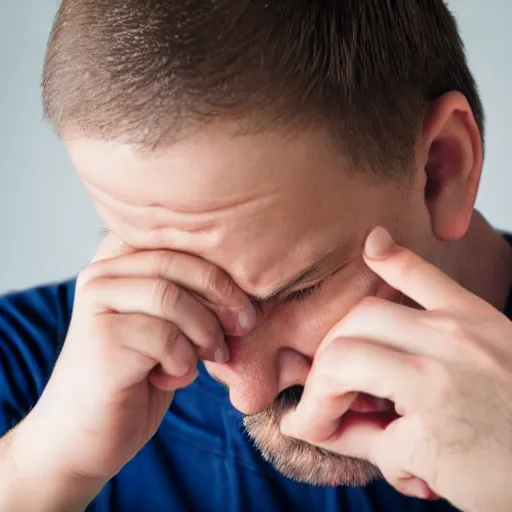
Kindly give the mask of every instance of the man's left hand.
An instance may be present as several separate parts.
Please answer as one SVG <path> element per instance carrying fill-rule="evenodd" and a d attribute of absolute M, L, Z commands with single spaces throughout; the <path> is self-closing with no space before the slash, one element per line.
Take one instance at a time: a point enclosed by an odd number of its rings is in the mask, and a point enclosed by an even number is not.
<path fill-rule="evenodd" d="M 284 418 L 281 427 L 283 433 L 339 454 L 365 459 L 377 466 L 389 483 L 402 493 L 425 499 L 442 496 L 462 510 L 474 512 L 499 512 L 512 509 L 512 321 L 485 301 L 467 291 L 436 268 L 408 250 L 395 244 L 383 228 L 376 228 L 366 241 L 365 258 L 367 265 L 388 284 L 424 308 L 420 310 L 376 298 L 363 299 L 329 334 L 318 349 L 298 407 Z M 377 413 L 356 413 L 350 410 L 359 392 L 393 401 L 397 416 L 387 420 Z"/>

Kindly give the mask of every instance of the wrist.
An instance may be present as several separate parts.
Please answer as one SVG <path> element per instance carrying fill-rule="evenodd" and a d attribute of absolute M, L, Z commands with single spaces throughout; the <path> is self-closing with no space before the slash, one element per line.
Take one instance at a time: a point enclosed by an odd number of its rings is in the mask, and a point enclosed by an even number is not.
<path fill-rule="evenodd" d="M 52 458 L 48 449 L 50 445 L 44 437 L 45 429 L 31 428 L 30 421 L 28 417 L 8 434 L 10 438 L 6 462 L 9 466 L 4 483 L 2 484 L 4 495 L 9 497 L 10 508 L 6 510 L 49 512 L 74 512 L 84 511 L 89 503 L 97 496 L 108 480 L 99 480 L 80 475 L 70 473 L 57 462 L 58 457 Z"/>

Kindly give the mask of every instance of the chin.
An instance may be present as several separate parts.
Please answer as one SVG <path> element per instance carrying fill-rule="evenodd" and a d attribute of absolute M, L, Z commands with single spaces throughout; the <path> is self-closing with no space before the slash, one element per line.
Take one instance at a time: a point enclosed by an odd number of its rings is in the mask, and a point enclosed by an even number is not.
<path fill-rule="evenodd" d="M 280 394 L 271 406 L 260 413 L 244 417 L 244 426 L 249 437 L 265 459 L 278 471 L 285 476 L 296 481 L 312 485 L 333 487 L 342 486 L 364 486 L 383 477 L 380 471 L 373 465 L 367 461 L 332 453 L 304 442 L 283 435 L 280 431 L 280 422 L 285 413 L 295 407 L 300 399 L 301 388 L 292 388 Z"/>

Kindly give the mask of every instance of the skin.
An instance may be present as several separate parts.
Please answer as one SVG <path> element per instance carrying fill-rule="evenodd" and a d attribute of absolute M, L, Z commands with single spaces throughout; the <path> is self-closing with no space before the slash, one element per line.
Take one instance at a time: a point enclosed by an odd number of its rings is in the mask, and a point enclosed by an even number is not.
<path fill-rule="evenodd" d="M 258 326 L 249 337 L 228 337 L 232 360 L 224 367 L 208 365 L 209 371 L 228 386 L 233 405 L 245 414 L 255 414 L 271 403 L 279 392 L 295 384 L 303 384 L 317 346 L 337 320 L 364 296 L 377 293 L 381 281 L 369 271 L 362 258 L 361 248 L 369 229 L 376 224 L 392 226 L 394 232 L 421 254 L 429 253 L 428 218 L 427 207 L 415 205 L 424 185 L 424 176 L 409 189 L 402 189 L 395 184 L 377 184 L 365 180 L 348 178 L 343 171 L 343 162 L 327 147 L 323 134 L 308 134 L 288 140 L 268 134 L 234 139 L 230 133 L 214 130 L 153 155 L 137 155 L 130 147 L 80 139 L 68 143 L 76 168 L 108 227 L 127 244 L 138 249 L 168 248 L 196 255 L 224 269 L 249 296 L 266 297 L 329 253 L 337 251 L 308 282 L 292 288 L 281 297 L 263 302 L 258 307 Z M 286 302 L 287 295 L 325 280 L 322 288 L 306 300 Z M 411 215 L 401 215 L 405 208 Z"/>
<path fill-rule="evenodd" d="M 230 353 L 228 364 L 215 363 L 215 348 L 204 338 L 192 340 L 200 358 L 205 356 L 208 373 L 228 387 L 231 404 L 247 416 L 246 427 L 281 472 L 300 480 L 328 485 L 362 484 L 378 475 L 379 460 L 366 454 L 329 446 L 329 451 L 319 452 L 311 447 L 318 443 L 317 437 L 283 434 L 280 429 L 281 418 L 297 405 L 297 401 L 280 402 L 281 392 L 295 385 L 304 386 L 317 366 L 314 362 L 318 348 L 343 318 L 369 296 L 420 308 L 413 296 L 406 301 L 401 290 L 389 285 L 363 257 L 363 243 L 374 226 L 384 226 L 396 241 L 442 270 L 446 275 L 497 308 L 503 308 L 511 280 L 511 250 L 473 209 L 482 165 L 482 151 L 479 133 L 466 100 L 457 93 L 448 93 L 431 106 L 419 136 L 409 180 L 384 181 L 372 176 L 367 169 L 350 170 L 349 161 L 336 152 L 321 129 L 293 133 L 271 132 L 240 137 L 232 125 L 218 121 L 189 138 L 149 153 L 118 141 L 106 142 L 69 131 L 64 137 L 76 168 L 104 221 L 124 250 L 100 249 L 99 266 L 84 276 L 82 310 L 90 309 L 74 332 L 79 333 L 89 326 L 97 308 L 101 288 L 87 283 L 104 279 L 119 267 L 101 263 L 105 259 L 169 251 L 173 256 L 186 254 L 221 270 L 234 284 L 219 280 L 232 301 L 220 307 L 198 290 L 200 298 L 220 319 Z M 257 308 L 255 329 L 229 329 L 231 319 L 225 307 L 245 309 L 240 293 L 252 299 Z M 175 267 L 167 263 L 162 268 L 174 269 L 172 276 L 157 276 L 179 284 L 186 291 L 195 291 L 189 272 L 181 284 Z M 32 418 L 16 446 L 32 446 L 26 441 L 35 435 L 37 421 Z M 151 353 L 152 362 L 161 362 L 167 375 L 178 375 L 171 359 Z M 57 404 L 67 378 L 61 376 L 61 385 L 54 384 L 45 403 Z M 274 293 L 315 264 L 319 266 L 303 280 L 278 295 Z M 176 389 L 176 382 L 151 372 L 152 382 L 162 389 Z M 67 342 L 69 359 L 82 362 L 87 353 L 77 351 L 78 342 Z M 112 475 L 121 461 L 95 460 L 95 471 L 79 471 L 92 475 L 111 462 Z M 164 398 L 151 430 L 155 429 L 172 396 Z M 298 300 L 297 292 L 320 283 L 321 287 Z M 53 417 L 38 404 L 40 421 Z M 122 265 L 134 273 L 138 267 L 132 261 Z M 69 370 L 74 365 L 68 361 L 59 365 Z M 123 304 L 122 312 L 129 313 L 133 307 Z M 424 487 L 415 494 L 426 498 Z M 294 458 L 300 451 L 306 458 Z"/>
<path fill-rule="evenodd" d="M 435 499 L 442 495 L 460 509 L 468 512 L 505 511 L 510 509 L 510 484 L 512 432 L 512 351 L 508 342 L 512 335 L 512 322 L 503 314 L 450 279 L 438 269 L 407 249 L 396 244 L 384 229 L 376 228 L 365 243 L 365 258 L 369 266 L 391 285 L 416 301 L 424 309 L 415 309 L 376 298 L 364 299 L 341 321 L 319 347 L 299 405 L 282 419 L 281 430 L 285 434 L 311 443 L 323 449 L 372 461 L 380 468 L 388 481 L 401 492 L 424 499 Z M 389 423 L 374 415 L 362 415 L 349 410 L 357 395 L 354 390 L 391 400 L 400 416 Z"/>
<path fill-rule="evenodd" d="M 172 249 L 196 255 L 224 269 L 249 296 L 267 296 L 333 250 L 337 251 L 308 282 L 290 289 L 290 293 L 325 280 L 320 290 L 303 302 L 282 300 L 287 296 L 264 302 L 259 309 L 259 326 L 249 337 L 228 339 L 233 358 L 225 368 L 209 366 L 210 372 L 229 386 L 232 404 L 246 415 L 260 412 L 283 388 L 303 383 L 316 348 L 332 326 L 363 297 L 376 294 L 382 282 L 364 263 L 361 250 L 366 235 L 374 225 L 386 226 L 397 240 L 494 304 L 503 303 L 507 288 L 502 279 L 484 268 L 489 262 L 501 258 L 502 242 L 477 218 L 472 226 L 472 238 L 445 245 L 444 240 L 459 240 L 468 232 L 481 166 L 480 140 L 472 117 L 458 114 L 470 110 L 464 99 L 455 94 L 445 98 L 429 118 L 418 144 L 415 173 L 411 184 L 378 181 L 362 176 L 350 178 L 343 169 L 349 164 L 333 151 L 322 132 L 307 133 L 287 138 L 278 133 L 234 138 L 228 127 L 211 126 L 190 139 L 153 154 L 139 153 L 130 145 L 70 137 L 67 144 L 75 166 L 107 226 L 127 244 L 137 249 Z M 486 260 L 472 264 L 479 274 L 471 276 L 459 261 L 459 256 L 480 243 L 482 230 L 496 248 L 490 255 L 476 254 Z M 426 184 L 430 178 L 426 169 L 434 158 L 441 159 L 432 174 L 446 170 L 451 174 L 440 183 L 437 197 L 427 202 L 424 198 Z M 435 141 L 442 145 L 458 144 L 457 150 L 436 147 L 436 155 L 428 154 Z"/>

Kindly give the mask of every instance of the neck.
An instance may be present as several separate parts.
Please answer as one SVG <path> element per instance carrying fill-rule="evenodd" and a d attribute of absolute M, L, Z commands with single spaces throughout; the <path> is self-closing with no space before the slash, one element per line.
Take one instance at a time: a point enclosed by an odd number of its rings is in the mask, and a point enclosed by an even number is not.
<path fill-rule="evenodd" d="M 461 240 L 446 246 L 446 252 L 447 272 L 465 288 L 503 312 L 512 284 L 512 248 L 499 232 L 494 230 L 479 212 L 475 211 L 467 233 Z"/>

